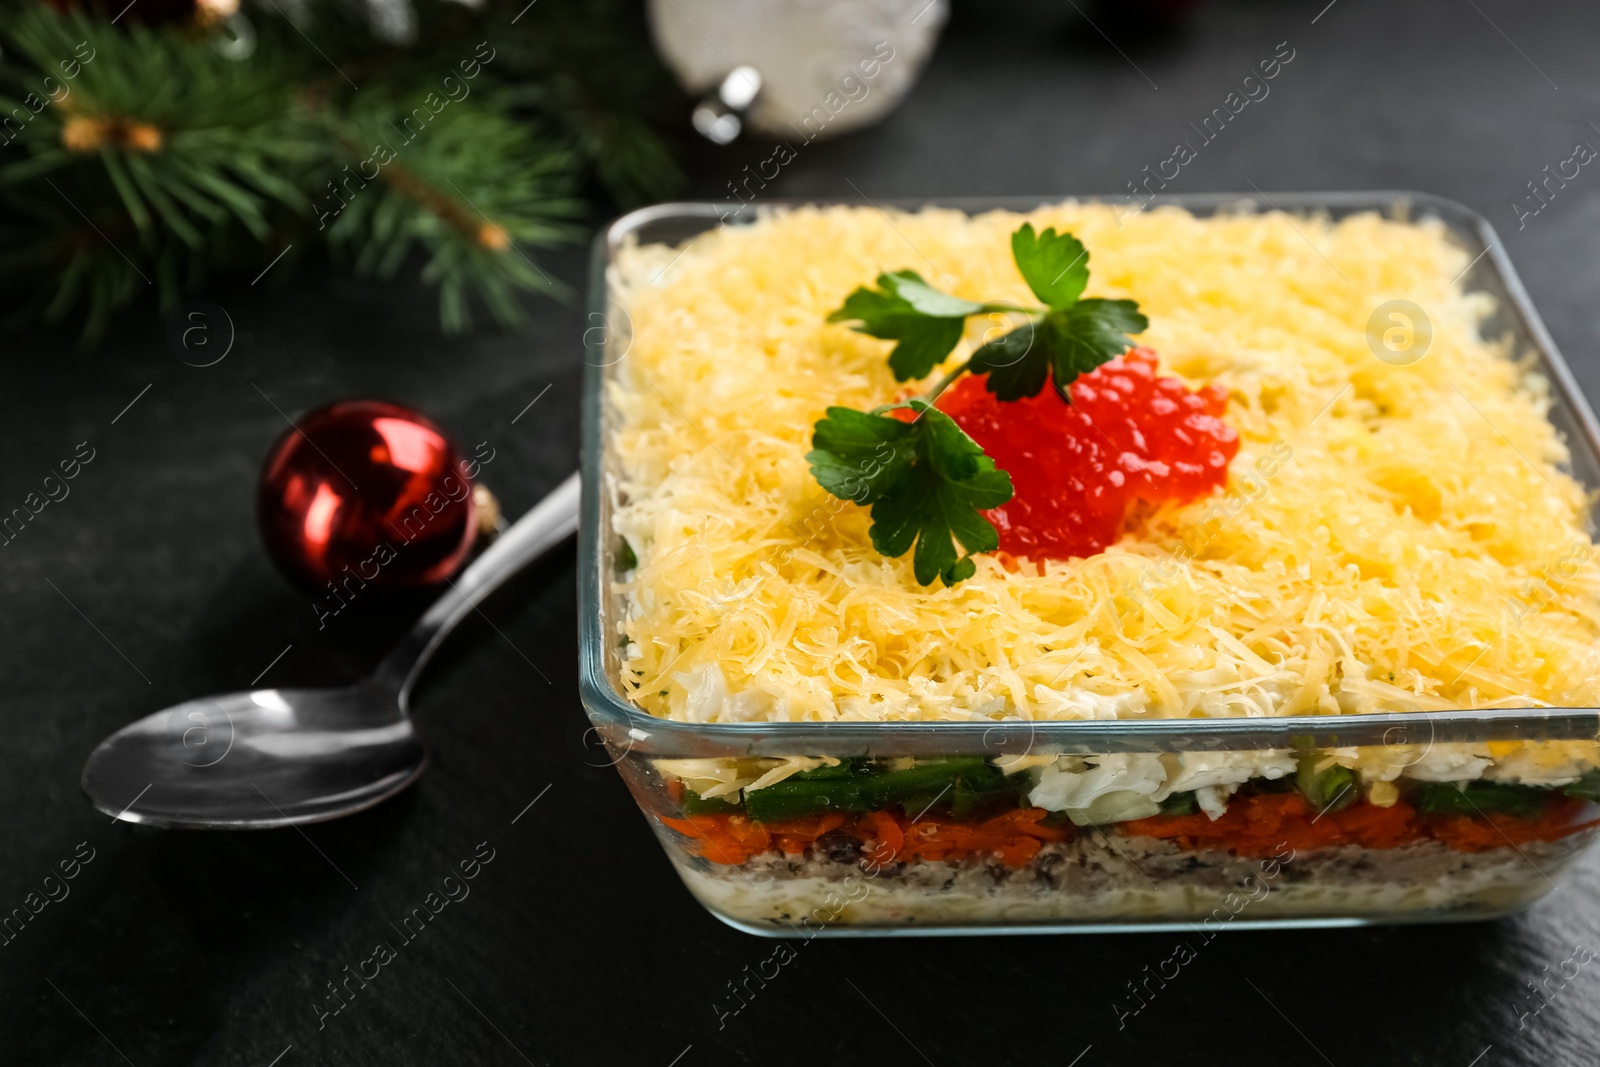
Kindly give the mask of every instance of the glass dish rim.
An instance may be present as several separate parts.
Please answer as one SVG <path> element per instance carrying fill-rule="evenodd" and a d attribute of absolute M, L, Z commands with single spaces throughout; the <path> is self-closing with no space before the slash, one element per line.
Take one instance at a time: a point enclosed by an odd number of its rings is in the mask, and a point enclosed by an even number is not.
<path fill-rule="evenodd" d="M 669 202 L 640 208 L 614 219 L 594 238 L 588 291 L 582 407 L 582 500 L 579 534 L 579 689 L 586 712 L 608 741 L 628 754 L 671 755 L 690 749 L 698 755 L 916 755 L 979 750 L 994 754 L 1269 750 L 1525 740 L 1593 740 L 1600 736 L 1600 708 L 1509 708 L 1247 718 L 1183 718 L 1140 720 L 881 721 L 871 720 L 723 723 L 694 723 L 655 717 L 626 701 L 607 671 L 602 609 L 611 559 L 600 535 L 605 529 L 603 387 L 611 303 L 606 273 L 627 238 L 656 223 L 746 225 L 775 209 L 863 204 L 849 198 L 771 198 L 747 217 L 730 223 L 728 206 L 714 201 Z M 1579 433 L 1567 443 L 1600 467 L 1600 424 L 1521 282 L 1493 226 L 1481 214 L 1449 198 L 1404 189 L 1330 192 L 1162 194 L 1150 204 L 1211 212 L 1234 207 L 1261 212 L 1376 211 L 1391 217 L 1400 212 L 1433 215 L 1482 246 L 1469 271 L 1483 260 L 1552 387 L 1556 401 L 1570 413 Z M 1112 195 L 982 197 L 900 197 L 866 203 L 906 211 L 934 207 L 976 212 L 999 210 L 1022 212 L 1061 202 L 1121 204 L 1127 197 Z"/>

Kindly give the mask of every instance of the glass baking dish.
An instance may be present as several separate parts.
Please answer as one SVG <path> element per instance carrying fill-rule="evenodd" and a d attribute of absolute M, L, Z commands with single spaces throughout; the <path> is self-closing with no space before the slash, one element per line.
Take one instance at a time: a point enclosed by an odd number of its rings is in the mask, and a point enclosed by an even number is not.
<path fill-rule="evenodd" d="M 1472 710 L 1227 719 L 953 722 L 688 723 L 652 717 L 619 694 L 618 598 L 611 587 L 621 545 L 612 528 L 605 386 L 627 354 L 630 327 L 607 278 L 623 242 L 674 246 L 725 223 L 716 203 L 680 203 L 643 208 L 616 221 L 595 241 L 587 332 L 580 549 L 580 685 L 586 713 L 687 887 L 714 915 L 741 930 L 772 937 L 1328 926 L 1489 918 L 1518 910 L 1544 895 L 1594 837 L 1594 789 L 1555 790 L 1539 812 L 1500 807 L 1485 793 L 1416 800 L 1428 837 L 1398 846 L 1330 800 L 1320 808 L 1266 794 L 1258 804 L 1271 815 L 1246 845 L 1220 847 L 1180 833 L 1153 839 L 1089 820 L 1049 818 L 1005 790 L 1003 765 L 1021 758 L 1081 759 L 1080 769 L 1150 759 L 1195 761 L 1208 752 L 1248 752 L 1302 766 L 1319 751 L 1360 747 L 1404 767 L 1439 745 L 1597 740 L 1600 715 L 1594 708 Z M 1472 259 L 1462 284 L 1495 300 L 1484 335 L 1505 338 L 1550 382 L 1551 421 L 1570 448 L 1569 472 L 1591 492 L 1600 489 L 1600 429 L 1490 226 L 1481 216 L 1447 199 L 1407 192 L 1162 196 L 1161 200 L 1202 216 L 1233 211 L 1324 213 L 1335 219 L 1364 210 L 1407 219 L 1437 218 Z M 811 757 L 813 769 L 768 801 L 727 804 L 685 790 L 682 760 L 737 760 L 752 773 L 796 757 Z M 1050 198 L 897 202 L 892 207 L 1029 211 Z M 828 815 L 790 818 L 782 800 L 818 796 Z"/>

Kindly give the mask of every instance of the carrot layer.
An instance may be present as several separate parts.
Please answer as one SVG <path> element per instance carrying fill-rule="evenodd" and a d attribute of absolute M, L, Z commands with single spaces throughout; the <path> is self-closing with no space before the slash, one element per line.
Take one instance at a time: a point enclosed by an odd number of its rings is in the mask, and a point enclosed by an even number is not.
<path fill-rule="evenodd" d="M 1150 817 L 1118 824 L 1118 830 L 1128 836 L 1149 836 L 1173 841 L 1185 850 L 1222 848 L 1242 856 L 1267 856 L 1287 845 L 1297 850 L 1347 844 L 1381 849 L 1392 848 L 1423 837 L 1415 809 L 1402 801 L 1385 808 L 1362 802 L 1338 812 L 1319 813 L 1297 792 L 1232 798 L 1226 812 L 1214 821 L 1204 814 Z"/>
<path fill-rule="evenodd" d="M 1554 840 L 1595 824 L 1574 821 L 1584 802 L 1567 796 L 1552 795 L 1538 816 L 1527 818 L 1489 812 L 1480 817 L 1425 815 L 1403 801 L 1384 808 L 1362 801 L 1342 811 L 1319 813 L 1298 792 L 1234 797 L 1225 813 L 1215 821 L 1202 814 L 1183 816 L 1161 816 L 1118 824 L 1118 830 L 1127 835 L 1156 837 L 1175 841 L 1182 849 L 1221 848 L 1242 856 L 1269 856 L 1286 844 L 1298 850 L 1352 844 L 1372 849 L 1390 849 L 1421 840 L 1434 839 L 1460 851 L 1474 852 L 1528 842 Z"/>
<path fill-rule="evenodd" d="M 714 863 L 738 864 L 775 848 L 789 855 L 798 855 L 823 835 L 837 830 L 863 843 L 862 857 L 879 865 L 913 859 L 960 859 L 972 856 L 994 856 L 1007 867 L 1020 867 L 1031 861 L 1045 842 L 1070 838 L 1071 826 L 1055 827 L 1042 824 L 1050 813 L 1038 808 L 1016 809 L 982 822 L 963 823 L 931 818 L 915 820 L 897 812 L 884 810 L 853 817 L 838 813 L 772 823 L 756 823 L 740 815 L 690 815 L 684 818 L 661 818 L 662 823 L 694 840 L 699 854 Z"/>
<path fill-rule="evenodd" d="M 1222 849 L 1247 858 L 1273 855 L 1286 845 L 1301 850 L 1350 844 L 1380 851 L 1431 838 L 1459 851 L 1475 852 L 1539 841 L 1555 840 L 1600 823 L 1574 821 L 1584 803 L 1571 797 L 1552 795 L 1539 815 L 1529 818 L 1489 812 L 1481 817 L 1425 815 L 1403 801 L 1384 808 L 1362 801 L 1342 811 L 1318 813 L 1299 793 L 1234 796 L 1226 812 L 1214 821 L 1204 814 L 1152 817 L 1115 824 L 1121 835 L 1169 839 L 1185 850 Z M 1074 832 L 1070 825 L 1045 825 L 1050 813 L 1040 808 L 1020 808 L 980 822 L 958 822 L 933 818 L 914 819 L 888 809 L 855 816 L 836 812 L 780 822 L 759 823 L 737 814 L 714 814 L 660 819 L 665 825 L 691 839 L 698 854 L 717 864 L 737 865 L 772 850 L 798 857 L 826 834 L 837 832 L 861 842 L 861 856 L 879 865 L 916 859 L 955 860 L 992 856 L 1011 869 L 1027 865 L 1047 842 L 1068 840 Z"/>

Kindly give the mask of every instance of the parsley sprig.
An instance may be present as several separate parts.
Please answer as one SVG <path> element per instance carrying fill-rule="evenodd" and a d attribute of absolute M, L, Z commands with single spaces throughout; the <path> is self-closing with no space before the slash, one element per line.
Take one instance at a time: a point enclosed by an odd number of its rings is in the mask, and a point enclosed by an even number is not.
<path fill-rule="evenodd" d="M 916 271 L 907 269 L 878 275 L 876 291 L 858 287 L 838 310 L 829 315 L 828 322 L 859 321 L 856 331 L 879 338 L 899 341 L 888 360 L 898 382 L 925 377 L 950 354 L 962 337 L 967 316 L 1019 309 L 1007 303 L 979 303 L 952 296 L 930 286 Z"/>
<path fill-rule="evenodd" d="M 924 586 L 941 577 L 948 586 L 976 573 L 970 554 L 998 548 L 998 531 L 979 512 L 1005 504 L 1013 495 L 1011 480 L 950 417 L 919 398 L 892 407 L 910 409 L 916 416 L 911 422 L 843 407 L 831 407 L 815 427 L 812 450 L 807 457 L 817 481 L 834 496 L 872 507 L 870 535 L 875 548 L 886 557 L 899 557 L 915 545 L 914 574 Z M 958 558 L 953 541 L 959 541 L 968 554 Z"/>
<path fill-rule="evenodd" d="M 981 347 L 919 396 L 864 412 L 835 405 L 814 425 L 813 448 L 806 457 L 819 484 L 836 497 L 871 508 L 873 547 L 886 557 L 898 557 L 915 548 L 913 567 L 918 582 L 927 586 L 937 578 L 950 586 L 976 573 L 971 555 L 998 548 L 998 531 L 980 512 L 1005 504 L 1013 495 L 1011 480 L 955 422 L 932 405 L 936 398 L 964 373 L 986 374 L 985 387 L 1003 402 L 1037 395 L 1049 379 L 1064 400 L 1072 380 L 1126 351 L 1149 323 L 1134 301 L 1081 298 L 1089 280 L 1088 251 L 1075 236 L 1048 228 L 1041 235 L 1027 222 L 1012 235 L 1013 257 L 1023 278 L 1043 306 L 971 301 L 942 292 L 910 269 L 879 274 L 875 289 L 857 288 L 827 321 L 856 323 L 857 332 L 897 342 L 888 360 L 897 382 L 927 378 L 956 349 L 970 315 L 1006 312 L 1024 315 L 1023 324 Z M 899 409 L 914 413 L 909 420 L 889 414 Z"/>

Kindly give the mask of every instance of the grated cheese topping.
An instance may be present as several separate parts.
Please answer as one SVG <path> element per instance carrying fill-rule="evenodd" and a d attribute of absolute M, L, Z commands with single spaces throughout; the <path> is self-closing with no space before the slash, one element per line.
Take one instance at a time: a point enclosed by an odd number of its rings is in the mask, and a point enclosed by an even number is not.
<path fill-rule="evenodd" d="M 1361 215 L 1338 221 L 1251 214 L 1199 219 L 1172 207 L 1117 220 L 1110 207 L 1067 203 L 1020 215 L 830 207 L 770 212 L 752 226 L 719 229 L 679 248 L 625 248 L 610 278 L 631 323 L 631 341 L 607 396 L 619 466 L 614 523 L 639 560 L 614 588 L 627 605 L 620 685 L 652 715 L 699 722 L 1227 717 L 1600 703 L 1600 582 L 1584 489 L 1559 467 L 1567 451 L 1547 419 L 1548 384 L 1479 332 L 1491 300 L 1452 284 L 1469 259 L 1440 226 Z M 891 345 L 824 321 L 854 287 L 906 266 L 963 298 L 1032 301 L 1011 259 L 1009 235 L 1024 219 L 1076 233 L 1092 254 L 1089 296 L 1136 298 L 1152 324 L 1138 340 L 1159 352 L 1162 372 L 1229 389 L 1227 420 L 1242 436 L 1225 493 L 1132 515 L 1121 542 L 1088 559 L 1033 561 L 976 556 L 977 575 L 951 588 L 918 586 L 908 557 L 886 560 L 870 547 L 868 510 L 833 499 L 813 481 L 805 459 L 813 424 L 832 403 L 866 409 L 901 393 L 885 361 Z M 1378 360 L 1368 342 L 1368 316 L 1395 297 L 1421 305 L 1433 324 L 1428 354 L 1407 367 Z M 1541 746 L 1569 779 L 1600 760 L 1593 744 Z M 974 320 L 946 370 L 1002 323 Z M 1514 766 L 1522 745 L 1482 755 Z"/>

